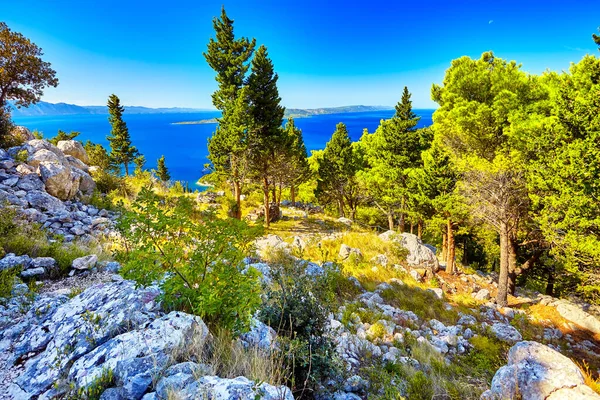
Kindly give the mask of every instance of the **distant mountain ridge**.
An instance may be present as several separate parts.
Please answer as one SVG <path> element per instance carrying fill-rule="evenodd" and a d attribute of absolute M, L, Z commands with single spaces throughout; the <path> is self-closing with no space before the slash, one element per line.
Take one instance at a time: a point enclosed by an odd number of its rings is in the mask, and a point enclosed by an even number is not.
<path fill-rule="evenodd" d="M 12 114 L 15 117 L 40 116 L 80 115 L 91 114 L 108 114 L 108 110 L 106 106 L 85 106 L 63 103 L 52 103 L 41 101 L 27 108 L 17 108 L 11 104 Z M 363 112 L 387 110 L 393 109 L 393 107 L 385 106 L 376 106 L 352 105 L 350 106 L 332 107 L 308 109 L 290 108 L 286 109 L 286 117 L 302 118 L 317 115 L 358 112 Z M 184 108 L 177 107 L 169 108 L 153 108 L 137 106 L 125 106 L 125 112 L 129 114 L 183 113 L 191 113 L 209 111 L 216 111 L 208 109 Z M 206 123 L 206 121 L 196 121 L 196 123 Z"/>
<path fill-rule="evenodd" d="M 36 116 L 49 116 L 93 114 L 108 114 L 108 110 L 106 106 L 82 106 L 64 103 L 50 103 L 41 101 L 27 108 L 17 108 L 11 104 L 12 115 L 15 117 Z M 171 113 L 189 113 L 205 111 L 214 111 L 206 109 L 184 108 L 175 107 L 171 108 L 152 108 L 136 106 L 125 106 L 125 112 L 131 114 Z"/>

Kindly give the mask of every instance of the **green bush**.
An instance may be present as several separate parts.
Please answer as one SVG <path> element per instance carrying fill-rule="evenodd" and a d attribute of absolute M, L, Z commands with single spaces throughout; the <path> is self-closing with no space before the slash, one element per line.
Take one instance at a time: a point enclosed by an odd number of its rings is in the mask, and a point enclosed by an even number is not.
<path fill-rule="evenodd" d="M 250 244 L 256 236 L 256 232 L 248 227 L 244 222 L 236 220 L 223 220 L 210 213 L 202 213 L 195 210 L 192 202 L 189 198 L 163 199 L 147 188 L 143 188 L 129 210 L 124 212 L 118 225 L 123 236 L 125 250 L 118 255 L 124 265 L 122 272 L 125 276 L 145 285 L 160 281 L 164 292 L 163 300 L 166 307 L 193 313 L 202 317 L 208 324 L 240 332 L 249 330 L 251 317 L 260 304 L 260 287 L 257 271 L 251 270 L 244 274 L 244 258 L 248 253 Z"/>
<path fill-rule="evenodd" d="M 15 157 L 15 161 L 18 163 L 26 163 L 28 159 L 29 155 L 27 150 L 20 150 Z"/>
<path fill-rule="evenodd" d="M 428 400 L 432 399 L 434 395 L 433 384 L 432 380 L 426 376 L 423 372 L 419 371 L 408 380 L 407 385 L 407 400 Z"/>
<path fill-rule="evenodd" d="M 58 130 L 58 132 L 56 136 L 52 138 L 48 139 L 48 141 L 52 144 L 56 146 L 57 145 L 59 141 L 72 140 L 76 138 L 81 133 L 74 131 L 67 133 L 61 130 Z"/>
<path fill-rule="evenodd" d="M 20 268 L 14 267 L 16 268 L 11 268 L 0 271 L 0 299 L 6 299 L 11 296 L 11 292 L 15 282 L 15 279 L 20 272 Z"/>
<path fill-rule="evenodd" d="M 309 393 L 321 382 L 332 376 L 338 376 L 340 365 L 336 356 L 332 340 L 324 334 L 330 312 L 335 301 L 335 292 L 331 290 L 332 278 L 339 272 L 335 269 L 325 271 L 325 274 L 318 276 L 309 276 L 304 273 L 306 266 L 305 262 L 297 260 L 284 252 L 276 252 L 269 262 L 273 279 L 273 283 L 267 291 L 264 303 L 259 313 L 259 318 L 278 332 L 285 353 L 289 354 L 287 367 L 294 373 L 288 383 L 294 391 L 304 392 L 307 388 Z"/>

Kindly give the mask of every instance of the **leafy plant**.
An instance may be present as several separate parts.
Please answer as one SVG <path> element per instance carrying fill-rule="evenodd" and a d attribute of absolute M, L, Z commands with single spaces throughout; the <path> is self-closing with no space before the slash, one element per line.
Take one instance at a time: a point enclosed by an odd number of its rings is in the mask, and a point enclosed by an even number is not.
<path fill-rule="evenodd" d="M 11 292 L 14 285 L 16 276 L 20 273 L 20 268 L 16 267 L 15 268 L 11 268 L 0 271 L 0 299 L 4 298 L 5 300 L 11 296 Z"/>
<path fill-rule="evenodd" d="M 248 252 L 250 243 L 257 233 L 242 221 L 217 219 L 214 214 L 197 212 L 189 198 L 163 199 L 148 189 L 144 187 L 129 211 L 125 211 L 118 225 L 124 239 L 125 250 L 119 254 L 124 266 L 121 273 L 143 285 L 159 282 L 164 292 L 163 298 L 166 308 L 182 310 L 201 316 L 207 323 L 240 332 L 249 329 L 251 317 L 260 304 L 260 289 L 257 272 L 253 270 L 243 273 L 244 265 L 243 260 Z"/>

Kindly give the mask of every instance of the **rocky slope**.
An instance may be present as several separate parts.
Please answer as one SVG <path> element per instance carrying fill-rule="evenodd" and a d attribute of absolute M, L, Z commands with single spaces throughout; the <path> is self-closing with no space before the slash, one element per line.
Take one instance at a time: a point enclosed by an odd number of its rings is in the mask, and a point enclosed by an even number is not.
<path fill-rule="evenodd" d="M 166 312 L 161 305 L 159 287 L 138 287 L 118 274 L 120 266 L 114 262 L 99 262 L 94 254 L 73 260 L 70 276 L 59 281 L 45 281 L 35 293 L 26 284 L 16 281 L 10 298 L 0 301 L 0 399 L 32 399 L 81 398 L 92 391 L 101 399 L 194 399 L 207 397 L 217 399 L 293 399 L 290 388 L 253 381 L 246 377 L 226 378 L 217 376 L 215 367 L 190 354 L 189 348 L 197 343 L 204 344 L 211 334 L 200 317 L 180 312 Z M 383 253 L 368 261 L 375 268 L 393 268 L 402 276 L 367 288 L 355 278 L 349 279 L 358 294 L 329 316 L 325 334 L 332 339 L 345 373 L 333 382 L 325 382 L 317 398 L 347 400 L 368 398 L 373 384 L 360 373 L 365 363 L 397 364 L 428 375 L 434 372 L 418 355 L 407 350 L 409 342 L 426 350 L 444 365 L 452 365 L 461 357 L 475 350 L 476 339 L 487 333 L 510 348 L 506 365 L 498 370 L 482 399 L 600 399 L 585 383 L 580 369 L 566 355 L 584 355 L 587 359 L 600 357 L 597 339 L 600 332 L 600 321 L 576 304 L 540 295 L 517 298 L 512 304 L 540 304 L 555 310 L 562 320 L 544 321 L 534 337 L 523 331 L 518 323 L 527 313 L 518 307 L 499 307 L 489 300 L 497 287 L 494 275 L 472 274 L 447 275 L 441 270 L 433 248 L 412 235 L 386 232 L 379 238 L 399 244 L 407 250 L 405 266 L 392 265 Z M 29 140 L 22 146 L 0 151 L 0 198 L 49 232 L 63 235 L 66 241 L 93 242 L 116 235 L 113 226 L 116 215 L 79 201 L 93 189 L 85 152 L 77 142 L 66 141 L 54 146 L 45 141 Z M 308 237 L 296 237 L 290 242 L 270 234 L 256 242 L 258 258 L 248 260 L 247 267 L 261 271 L 263 285 L 270 286 L 273 274 L 267 255 L 277 250 L 296 254 L 305 248 Z M 21 279 L 30 281 L 46 279 L 58 265 L 53 258 L 8 254 L 0 259 L 0 271 L 16 266 L 22 266 Z M 240 345 L 268 349 L 277 345 L 277 332 L 255 319 L 251 331 L 237 339 Z M 416 296 L 440 312 L 440 319 L 402 305 L 397 296 Z M 305 276 L 316 277 L 325 273 L 330 266 L 296 258 Z M 467 288 L 476 302 L 466 308 L 450 302 L 449 296 Z M 364 258 L 361 248 L 341 245 L 337 259 L 350 261 Z M 439 286 L 427 288 L 417 282 L 435 278 Z"/>

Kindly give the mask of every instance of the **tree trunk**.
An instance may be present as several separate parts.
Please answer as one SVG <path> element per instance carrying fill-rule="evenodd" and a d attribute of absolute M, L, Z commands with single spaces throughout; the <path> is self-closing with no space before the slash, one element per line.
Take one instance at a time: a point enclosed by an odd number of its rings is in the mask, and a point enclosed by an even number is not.
<path fill-rule="evenodd" d="M 453 274 L 455 270 L 454 266 L 455 262 L 454 257 L 455 259 L 455 243 L 452 222 L 449 218 L 447 221 L 447 252 L 446 269 L 446 273 Z"/>
<path fill-rule="evenodd" d="M 235 182 L 234 180 L 234 195 L 236 202 L 236 211 L 234 217 L 239 220 L 241 220 L 241 187 L 240 182 L 236 180 Z"/>
<path fill-rule="evenodd" d="M 509 262 L 509 237 L 510 233 L 507 224 L 503 222 L 500 227 L 499 233 L 500 237 L 500 268 L 496 301 L 498 305 L 503 307 L 508 305 L 508 284 Z"/>
<path fill-rule="evenodd" d="M 414 234 L 414 225 L 412 221 L 410 224 L 410 233 L 413 234 Z"/>
<path fill-rule="evenodd" d="M 399 233 L 403 233 L 405 230 L 405 216 L 404 211 L 405 203 L 405 199 L 403 196 L 401 204 L 401 211 L 399 221 Z"/>
<path fill-rule="evenodd" d="M 281 206 L 282 188 L 282 183 L 280 182 L 279 181 L 278 190 L 277 205 L 279 209 Z"/>
<path fill-rule="evenodd" d="M 270 213 L 269 192 L 269 185 L 267 177 L 263 178 L 263 182 L 264 204 L 264 211 L 265 219 L 264 223 L 266 227 L 270 227 Z"/>
<path fill-rule="evenodd" d="M 443 262 L 446 262 L 447 260 L 447 229 L 445 229 L 445 231 L 442 235 L 443 242 L 442 243 L 442 252 L 441 257 Z"/>
<path fill-rule="evenodd" d="M 420 218 L 418 221 L 417 228 L 417 235 L 420 240 L 422 238 L 423 230 L 423 222 Z"/>
<path fill-rule="evenodd" d="M 391 212 L 387 214 L 388 220 L 388 224 L 389 230 L 393 230 L 394 228 L 394 217 L 392 213 Z"/>
<path fill-rule="evenodd" d="M 554 296 L 554 287 L 555 279 L 554 272 L 554 268 L 550 267 L 548 270 L 548 278 L 545 294 L 549 296 Z"/>
<path fill-rule="evenodd" d="M 353 222 L 355 218 L 356 209 L 354 208 L 353 207 L 350 211 L 349 219 L 350 218 Z"/>
<path fill-rule="evenodd" d="M 292 207 L 293 205 L 294 207 L 296 202 L 295 197 L 296 199 L 295 185 L 292 184 L 290 188 L 290 193 Z"/>
<path fill-rule="evenodd" d="M 517 272 L 516 274 L 517 264 L 517 242 L 515 237 L 511 234 L 508 238 L 508 272 L 507 289 L 509 294 L 514 295 L 515 291 Z"/>
<path fill-rule="evenodd" d="M 124 167 L 126 175 L 127 176 L 129 176 L 128 162 L 124 162 Z"/>
<path fill-rule="evenodd" d="M 344 206 L 344 202 L 342 197 L 341 196 L 338 200 L 338 204 L 339 212 L 340 217 L 345 217 Z"/>

